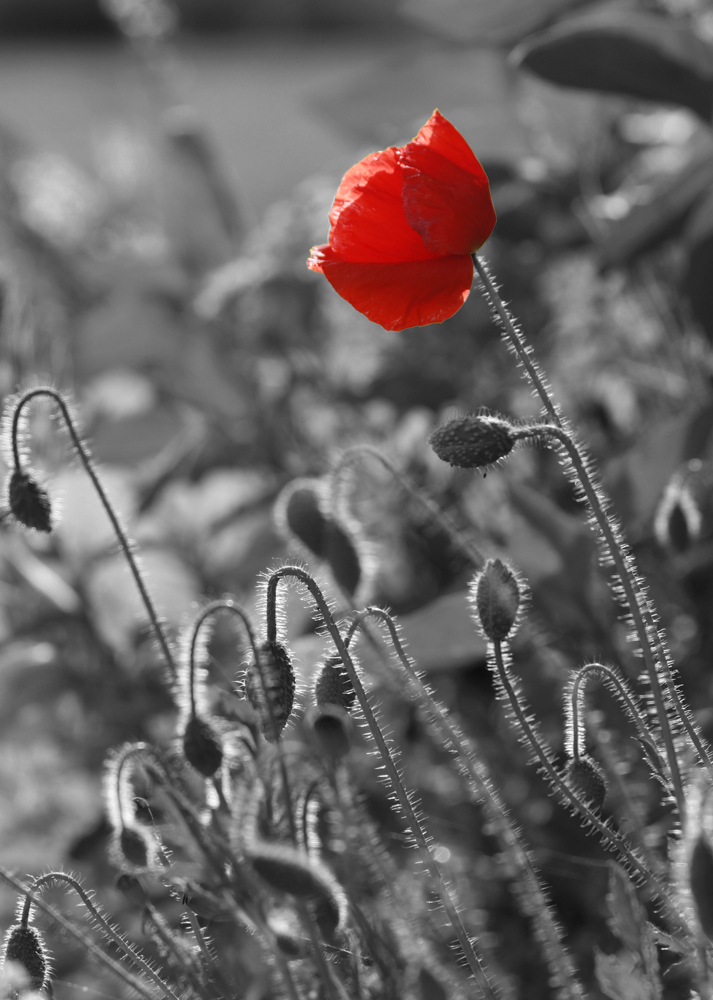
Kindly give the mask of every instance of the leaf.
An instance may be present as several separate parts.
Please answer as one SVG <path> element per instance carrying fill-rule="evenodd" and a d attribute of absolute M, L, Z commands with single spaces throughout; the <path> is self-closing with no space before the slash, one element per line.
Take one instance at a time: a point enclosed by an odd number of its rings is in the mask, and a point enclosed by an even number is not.
<path fill-rule="evenodd" d="M 513 62 L 554 83 L 577 88 L 609 92 L 642 99 L 686 106 L 709 123 L 713 109 L 713 53 L 711 47 L 689 29 L 684 23 L 652 14 L 609 7 L 565 21 L 523 43 L 512 55 Z"/>
<path fill-rule="evenodd" d="M 549 22 L 562 12 L 579 4 L 582 0 L 530 0 L 526 3 L 520 0 L 415 0 L 406 0 L 401 4 L 400 13 L 406 18 L 416 22 L 439 36 L 460 42 L 473 42 L 480 46 L 504 45 L 513 44 Z"/>
<path fill-rule="evenodd" d="M 668 179 L 646 204 L 637 205 L 621 220 L 615 223 L 597 247 L 597 256 L 602 269 L 622 267 L 678 232 L 690 210 L 713 185 L 713 158 L 707 150 L 687 163 L 677 175 Z"/>
<path fill-rule="evenodd" d="M 694 316 L 705 332 L 709 339 L 713 340 L 713 293 L 710 277 L 713 272 L 713 193 L 710 193 L 697 204 L 695 215 L 691 217 L 684 235 L 684 246 L 687 252 L 687 265 L 682 284 L 682 290 L 688 299 Z"/>
<path fill-rule="evenodd" d="M 622 951 L 613 955 L 606 955 L 597 950 L 595 954 L 595 972 L 597 981 L 604 994 L 612 1000 L 653 1000 L 656 996 L 653 985 L 649 983 L 642 971 L 638 968 L 636 958 L 627 951 Z"/>

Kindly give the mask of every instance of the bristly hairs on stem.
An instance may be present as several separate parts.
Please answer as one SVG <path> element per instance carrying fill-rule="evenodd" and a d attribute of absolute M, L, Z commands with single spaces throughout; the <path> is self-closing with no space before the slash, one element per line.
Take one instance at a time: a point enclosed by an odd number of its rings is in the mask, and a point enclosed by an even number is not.
<path fill-rule="evenodd" d="M 375 460 L 385 468 L 404 492 L 446 535 L 455 548 L 465 556 L 476 570 L 482 566 L 484 558 L 472 541 L 461 532 L 452 521 L 430 498 L 427 494 L 408 479 L 383 453 L 373 446 L 364 444 L 352 446 L 341 453 L 333 466 L 330 476 L 330 491 L 329 506 L 335 517 L 346 519 L 351 517 L 344 489 L 349 472 L 355 464 L 366 459 Z"/>
<path fill-rule="evenodd" d="M 58 910 L 39 896 L 33 893 L 18 879 L 5 869 L 0 866 L 0 879 L 25 898 L 29 898 L 32 905 L 43 912 L 101 963 L 145 1000 L 156 1000 L 156 994 L 139 978 L 132 973 L 120 962 L 111 957 L 88 936 Z M 162 985 L 162 994 L 169 1000 L 179 1000 L 166 986 Z"/>
<path fill-rule="evenodd" d="M 131 783 L 131 771 L 136 761 L 146 758 L 153 763 L 157 762 L 153 750 L 145 743 L 126 744 L 117 751 L 109 755 L 106 761 L 103 788 L 106 813 L 114 834 L 111 852 L 113 861 L 121 868 L 132 871 L 155 868 L 158 863 L 160 846 L 155 837 L 136 822 L 134 806 L 134 795 Z"/>
<path fill-rule="evenodd" d="M 22 433 L 24 409 L 32 401 L 39 398 L 50 399 L 57 406 L 70 437 L 73 446 L 87 474 L 108 517 L 148 615 L 150 623 L 168 669 L 173 678 L 176 674 L 175 660 L 172 648 L 140 569 L 131 543 L 107 494 L 86 445 L 82 440 L 77 429 L 77 422 L 69 403 L 63 394 L 52 386 L 46 385 L 29 388 L 13 397 L 6 406 L 4 424 L 4 447 L 14 474 L 22 474 L 27 450 Z"/>
<path fill-rule="evenodd" d="M 497 1000 L 499 991 L 491 982 L 475 949 L 474 943 L 463 925 L 453 890 L 447 883 L 429 846 L 429 839 L 420 822 L 410 794 L 406 791 L 400 771 L 353 664 L 349 651 L 334 619 L 327 601 L 312 577 L 299 566 L 283 566 L 272 573 L 267 582 L 266 598 L 268 608 L 275 602 L 278 585 L 283 579 L 294 578 L 306 588 L 323 622 L 348 673 L 367 724 L 378 750 L 395 798 L 400 806 L 425 868 L 430 875 L 431 883 L 441 902 L 480 992 L 488 1000 Z"/>
<path fill-rule="evenodd" d="M 563 942 L 563 934 L 554 914 L 546 891 L 542 885 L 520 831 L 515 825 L 493 786 L 486 766 L 479 757 L 471 743 L 435 698 L 404 649 L 397 624 L 387 612 L 380 608 L 368 607 L 355 616 L 353 625 L 358 628 L 368 617 L 386 627 L 390 643 L 406 676 L 410 691 L 410 697 L 420 710 L 435 743 L 455 758 L 458 769 L 465 780 L 474 801 L 481 805 L 495 832 L 514 883 L 516 897 L 524 914 L 532 921 L 538 939 L 542 945 L 553 988 L 562 1000 L 583 1000 L 585 994 L 578 980 L 572 959 Z"/>
<path fill-rule="evenodd" d="M 685 802 L 680 766 L 676 751 L 676 737 L 683 729 L 703 762 L 713 767 L 713 760 L 698 731 L 692 716 L 680 697 L 664 635 L 658 624 L 658 617 L 617 521 L 609 512 L 610 502 L 602 489 L 586 451 L 575 438 L 552 398 L 551 391 L 520 328 L 499 296 L 498 290 L 485 265 L 475 254 L 471 256 L 493 316 L 503 335 L 509 348 L 518 360 L 543 406 L 545 415 L 562 432 L 560 453 L 566 473 L 575 486 L 578 495 L 589 507 L 590 523 L 600 541 L 603 561 L 614 568 L 613 593 L 627 613 L 632 632 L 637 638 L 646 671 L 646 676 L 663 742 L 679 815 L 683 821 Z M 677 719 L 676 734 L 671 720 L 673 716 Z"/>
<path fill-rule="evenodd" d="M 53 871 L 35 878 L 24 900 L 18 900 L 18 916 L 21 926 L 26 927 L 30 918 L 31 908 L 39 893 L 49 885 L 63 884 L 79 896 L 95 929 L 116 946 L 125 958 L 172 1000 L 178 1000 L 177 996 L 164 981 L 149 961 L 142 956 L 138 951 L 106 918 L 76 877 L 71 874 L 60 871 Z"/>

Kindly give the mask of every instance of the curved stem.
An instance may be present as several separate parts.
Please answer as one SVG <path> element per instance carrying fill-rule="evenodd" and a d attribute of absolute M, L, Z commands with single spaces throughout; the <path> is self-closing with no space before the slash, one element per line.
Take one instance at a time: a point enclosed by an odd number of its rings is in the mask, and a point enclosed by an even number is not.
<path fill-rule="evenodd" d="M 550 431 L 563 445 L 575 482 L 586 500 L 602 541 L 614 566 L 622 591 L 623 604 L 628 609 L 640 646 L 661 731 L 674 793 L 681 819 L 685 814 L 685 800 L 680 769 L 662 687 L 663 678 L 670 702 L 703 763 L 713 767 L 713 760 L 704 745 L 688 712 L 680 700 L 672 674 L 668 655 L 657 627 L 655 613 L 637 571 L 630 551 L 619 530 L 607 514 L 608 500 L 592 476 L 584 458 L 553 401 L 548 387 L 535 361 L 533 352 L 500 297 L 496 287 L 483 263 L 473 253 L 472 258 L 487 299 L 497 317 L 508 344 L 519 359 L 553 426 Z"/>
<path fill-rule="evenodd" d="M 153 631 L 162 651 L 166 663 L 172 675 L 176 677 L 176 667 L 174 655 L 152 599 L 149 593 L 125 532 L 105 491 L 87 450 L 78 433 L 66 402 L 60 392 L 48 385 L 31 389 L 24 392 L 15 404 L 12 421 L 12 436 L 11 441 L 13 458 L 16 468 L 19 472 L 22 468 L 19 446 L 19 427 L 22 410 L 32 399 L 42 396 L 51 398 L 59 409 L 70 436 L 71 441 L 109 519 L 147 612 Z"/>
<path fill-rule="evenodd" d="M 528 713 L 522 706 L 504 659 L 502 642 L 492 641 L 490 645 L 500 682 L 522 735 L 548 779 L 566 805 L 578 812 L 599 834 L 608 847 L 618 852 L 622 859 L 657 896 L 674 926 L 681 927 L 681 920 L 665 888 L 637 855 L 633 847 L 617 832 L 609 827 L 590 807 L 565 780 L 555 766 L 534 728 Z"/>
<path fill-rule="evenodd" d="M 438 736 L 440 743 L 454 755 L 467 780 L 474 799 L 483 805 L 487 816 L 497 832 L 504 853 L 517 869 L 526 915 L 531 918 L 545 949 L 546 959 L 550 962 L 554 980 L 561 988 L 560 996 L 583 1000 L 585 994 L 577 979 L 572 960 L 563 943 L 561 932 L 527 850 L 505 807 L 494 789 L 482 761 L 477 760 L 467 739 L 461 733 L 421 679 L 401 643 L 396 624 L 390 615 L 380 608 L 368 607 L 355 618 L 354 625 L 360 624 L 369 616 L 387 627 L 392 646 L 406 675 L 416 699 L 425 705 L 428 717 Z"/>
<path fill-rule="evenodd" d="M 496 994 L 461 920 L 457 905 L 429 848 L 426 835 L 418 819 L 409 795 L 404 786 L 398 768 L 375 716 L 340 631 L 333 618 L 326 600 L 320 589 L 310 575 L 298 566 L 284 566 L 274 572 L 268 580 L 268 601 L 273 596 L 281 579 L 290 577 L 295 578 L 306 587 L 317 607 L 353 685 L 368 727 L 376 743 L 380 756 L 423 862 L 429 874 L 476 982 L 483 996 L 491 1000 L 496 1000 Z"/>
<path fill-rule="evenodd" d="M 144 975 L 151 980 L 172 1000 L 180 1000 L 142 956 L 138 954 L 132 946 L 106 919 L 93 902 L 78 880 L 69 874 L 59 871 L 55 871 L 35 878 L 30 888 L 30 893 L 34 896 L 47 885 L 58 882 L 63 883 L 78 895 L 95 923 L 104 934 L 109 937 L 124 955 L 139 968 Z M 27 894 L 23 909 L 21 923 L 23 927 L 27 926 L 33 899 Z"/>

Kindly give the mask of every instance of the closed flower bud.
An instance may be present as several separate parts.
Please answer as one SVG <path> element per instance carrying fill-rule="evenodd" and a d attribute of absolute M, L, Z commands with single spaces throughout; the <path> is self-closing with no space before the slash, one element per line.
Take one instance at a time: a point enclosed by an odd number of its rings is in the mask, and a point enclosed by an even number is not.
<path fill-rule="evenodd" d="M 140 827 L 131 825 L 124 825 L 115 835 L 111 849 L 112 861 L 120 868 L 144 870 L 151 867 L 155 864 L 157 854 L 156 845 L 152 837 Z"/>
<path fill-rule="evenodd" d="M 701 833 L 698 837 L 691 853 L 689 868 L 689 881 L 698 920 L 701 928 L 709 940 L 713 941 L 713 851 L 705 835 Z"/>
<path fill-rule="evenodd" d="M 349 595 L 355 594 L 362 580 L 362 567 L 358 550 L 353 540 L 344 528 L 339 523 L 330 520 L 327 527 L 326 540 L 326 560 L 336 583 Z"/>
<path fill-rule="evenodd" d="M 520 585 L 512 570 L 499 559 L 489 559 L 472 584 L 472 594 L 478 619 L 484 635 L 491 641 L 502 641 L 507 639 L 515 629 L 520 602 Z"/>
<path fill-rule="evenodd" d="M 259 648 L 261 671 L 255 662 L 251 663 L 246 673 L 245 682 L 245 691 L 248 701 L 254 706 L 261 718 L 263 735 L 268 742 L 274 742 L 275 730 L 270 720 L 270 713 L 275 721 L 278 737 L 284 728 L 292 711 L 295 691 L 295 681 L 294 670 L 288 652 L 281 643 L 266 641 Z"/>
<path fill-rule="evenodd" d="M 320 498 L 320 480 L 298 479 L 286 487 L 277 502 L 275 512 L 278 523 L 284 534 L 291 535 L 320 559 L 327 559 L 327 534 L 328 520 L 322 510 Z"/>
<path fill-rule="evenodd" d="M 8 489 L 8 505 L 16 520 L 28 528 L 47 533 L 52 530 L 51 503 L 48 493 L 34 478 L 19 469 L 15 469 L 11 477 Z"/>
<path fill-rule="evenodd" d="M 602 770 L 590 757 L 581 756 L 576 760 L 572 760 L 568 763 L 565 774 L 568 785 L 579 795 L 589 803 L 598 809 L 602 808 L 608 790 L 606 778 Z"/>
<path fill-rule="evenodd" d="M 6 935 L 3 957 L 3 967 L 8 963 L 15 963 L 23 968 L 28 978 L 27 986 L 32 990 L 42 990 L 47 985 L 47 959 L 43 942 L 39 931 L 32 925 L 17 925 L 11 926 Z"/>
<path fill-rule="evenodd" d="M 213 776 L 222 764 L 223 752 L 219 735 L 208 721 L 196 715 L 192 715 L 189 719 L 183 735 L 183 749 L 185 757 L 189 764 L 201 774 L 208 778 Z"/>
<path fill-rule="evenodd" d="M 314 691 L 316 704 L 321 706 L 327 704 L 336 705 L 348 711 L 352 708 L 355 700 L 356 694 L 340 657 L 334 656 L 326 660 L 318 672 Z"/>
<path fill-rule="evenodd" d="M 313 706 L 305 716 L 305 725 L 310 731 L 317 748 L 323 755 L 335 761 L 345 757 L 351 749 L 354 723 L 344 708 L 334 704 L 325 704 L 320 706 Z"/>
<path fill-rule="evenodd" d="M 453 466 L 464 468 L 479 468 L 491 465 L 509 454 L 518 439 L 515 428 L 502 418 L 484 415 L 469 415 L 452 419 L 433 432 L 428 441 L 438 457 Z"/>

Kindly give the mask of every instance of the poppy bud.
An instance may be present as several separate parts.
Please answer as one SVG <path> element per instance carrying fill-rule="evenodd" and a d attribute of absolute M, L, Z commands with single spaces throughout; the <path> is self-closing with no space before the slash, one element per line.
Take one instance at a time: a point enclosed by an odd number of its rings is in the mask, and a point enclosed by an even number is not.
<path fill-rule="evenodd" d="M 284 534 L 293 536 L 319 559 L 327 559 L 327 532 L 328 520 L 322 510 L 320 499 L 320 490 L 321 484 L 319 480 L 297 479 L 287 486 L 278 499 L 275 509 L 275 516 Z"/>
<path fill-rule="evenodd" d="M 476 577 L 471 587 L 478 619 L 484 635 L 491 641 L 502 641 L 508 638 L 515 627 L 520 603 L 520 586 L 513 572 L 500 559 L 489 559 L 482 570 Z"/>
<path fill-rule="evenodd" d="M 709 940 L 713 941 L 713 850 L 704 834 L 700 833 L 692 850 L 689 865 L 689 881 L 699 923 L 703 931 Z"/>
<path fill-rule="evenodd" d="M 305 718 L 305 724 L 311 732 L 315 743 L 322 754 L 334 761 L 338 760 L 346 756 L 351 749 L 354 724 L 345 709 L 337 705 L 328 703 L 320 706 L 313 706 L 308 712 Z"/>
<path fill-rule="evenodd" d="M 3 956 L 3 966 L 11 962 L 16 963 L 24 969 L 28 978 L 27 986 L 32 990 L 38 991 L 46 987 L 47 979 L 47 958 L 43 942 L 40 933 L 34 926 L 17 924 L 11 927 L 8 931 L 6 937 Z"/>
<path fill-rule="evenodd" d="M 28 528 L 47 533 L 52 530 L 51 503 L 48 493 L 32 476 L 16 468 L 12 473 L 8 489 L 8 505 L 16 520 Z"/>
<path fill-rule="evenodd" d="M 675 474 L 666 489 L 655 516 L 654 529 L 656 537 L 660 545 L 675 553 L 685 552 L 695 543 L 701 534 L 702 518 L 700 509 L 688 485 L 680 474 Z"/>
<path fill-rule="evenodd" d="M 287 649 L 279 642 L 265 641 L 259 648 L 260 663 L 261 671 L 255 662 L 251 663 L 247 670 L 245 680 L 245 695 L 261 716 L 263 737 L 269 742 L 273 742 L 275 737 L 274 729 L 269 717 L 270 712 L 276 724 L 278 737 L 284 728 L 292 710 L 295 691 L 295 680 L 294 671 Z"/>
<path fill-rule="evenodd" d="M 201 774 L 208 778 L 213 776 L 221 765 L 223 756 L 220 738 L 211 724 L 206 720 L 196 715 L 192 715 L 189 719 L 184 732 L 183 741 L 183 749 L 185 757 L 189 764 Z"/>
<path fill-rule="evenodd" d="M 358 550 L 352 538 L 342 526 L 335 521 L 331 520 L 327 523 L 326 542 L 326 559 L 336 583 L 349 595 L 355 595 L 362 578 L 362 568 Z"/>
<path fill-rule="evenodd" d="M 606 778 L 602 770 L 590 757 L 580 756 L 579 758 L 568 763 L 565 774 L 567 782 L 574 791 L 592 805 L 598 809 L 602 808 L 608 790 Z"/>
<path fill-rule="evenodd" d="M 148 903 L 148 894 L 139 880 L 136 876 L 128 873 L 121 873 L 116 880 L 116 886 L 129 901 L 134 905 L 142 908 Z"/>
<path fill-rule="evenodd" d="M 502 418 L 484 415 L 467 415 L 450 420 L 431 434 L 429 442 L 436 455 L 442 460 L 460 468 L 479 468 L 493 464 L 509 454 L 518 439 L 514 427 Z"/>
<path fill-rule="evenodd" d="M 149 834 L 140 827 L 132 825 L 123 825 L 114 838 L 111 849 L 112 860 L 117 867 L 144 870 L 153 866 L 156 859 L 156 846 Z"/>
<path fill-rule="evenodd" d="M 320 706 L 329 704 L 338 706 L 348 711 L 352 708 L 355 700 L 356 694 L 340 657 L 334 656 L 328 658 L 318 672 L 314 691 L 316 704 Z"/>

